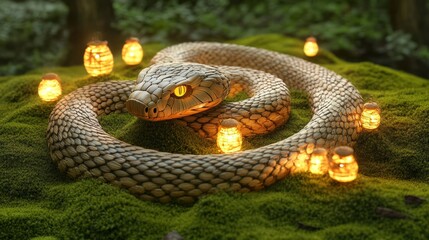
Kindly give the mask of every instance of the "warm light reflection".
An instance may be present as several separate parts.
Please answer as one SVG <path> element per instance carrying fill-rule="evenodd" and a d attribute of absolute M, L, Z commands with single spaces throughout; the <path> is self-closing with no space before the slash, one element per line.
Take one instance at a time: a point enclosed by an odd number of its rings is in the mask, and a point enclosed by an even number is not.
<path fill-rule="evenodd" d="M 114 62 L 112 53 L 107 45 L 107 41 L 91 41 L 88 45 L 85 51 L 83 59 L 84 61 L 84 65 L 89 75 L 94 76 L 98 76 L 110 74 L 112 71 Z"/>
<path fill-rule="evenodd" d="M 329 165 L 327 155 L 327 151 L 323 148 L 315 148 L 313 152 L 310 159 L 309 164 L 309 171 L 314 174 L 325 174 L 328 170 Z"/>
<path fill-rule="evenodd" d="M 349 182 L 355 180 L 357 177 L 358 169 L 358 165 L 353 155 L 353 149 L 349 147 L 345 146 L 341 146 L 334 149 L 334 154 L 329 162 L 329 174 L 331 178 L 337 181 L 342 182 Z"/>
<path fill-rule="evenodd" d="M 41 82 L 39 83 L 38 90 L 39 97 L 44 101 L 48 102 L 57 100 L 61 95 L 62 94 L 61 81 L 58 75 L 54 73 L 48 73 L 43 76 Z"/>
<path fill-rule="evenodd" d="M 371 130 L 378 128 L 380 124 L 381 117 L 380 115 L 381 111 L 377 104 L 378 103 L 372 102 L 368 103 L 365 103 L 363 109 L 361 116 L 361 120 L 362 126 L 364 129 Z"/>
<path fill-rule="evenodd" d="M 239 124 L 236 120 L 232 119 L 226 119 L 221 122 L 217 136 L 217 145 L 223 153 L 230 153 L 234 152 L 239 151 L 241 150 L 242 140 L 242 135 L 239 129 Z"/>
<path fill-rule="evenodd" d="M 319 50 L 319 48 L 316 39 L 313 37 L 308 37 L 305 42 L 303 52 L 304 50 L 305 55 L 309 57 L 313 57 L 317 55 Z"/>
<path fill-rule="evenodd" d="M 139 64 L 142 60 L 144 54 L 143 51 L 142 47 L 139 42 L 140 41 L 136 38 L 128 38 L 122 49 L 122 58 L 124 62 L 128 65 L 135 65 Z"/>

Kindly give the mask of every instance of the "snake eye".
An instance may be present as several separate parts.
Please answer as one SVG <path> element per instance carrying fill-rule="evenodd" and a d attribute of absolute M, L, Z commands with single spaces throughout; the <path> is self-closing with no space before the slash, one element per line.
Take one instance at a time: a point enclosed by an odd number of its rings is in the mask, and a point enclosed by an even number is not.
<path fill-rule="evenodd" d="M 173 94 L 173 95 L 178 98 L 182 98 L 189 95 L 191 90 L 191 88 L 189 86 L 185 85 L 181 85 L 179 86 L 178 86 L 174 89 Z"/>

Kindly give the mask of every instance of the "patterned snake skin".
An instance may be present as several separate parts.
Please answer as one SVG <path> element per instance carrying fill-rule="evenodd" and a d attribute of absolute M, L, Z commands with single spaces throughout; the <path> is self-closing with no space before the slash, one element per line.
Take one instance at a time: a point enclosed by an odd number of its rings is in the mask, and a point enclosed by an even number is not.
<path fill-rule="evenodd" d="M 223 114 L 238 119 L 247 129 L 249 135 L 269 131 L 286 120 L 290 110 L 287 89 L 278 84 L 278 78 L 282 79 L 288 87 L 306 92 L 310 100 L 313 116 L 309 123 L 297 133 L 281 141 L 259 148 L 230 154 L 186 155 L 161 152 L 131 145 L 116 139 L 103 131 L 97 119 L 99 115 L 126 111 L 125 104 L 136 115 L 145 118 L 166 116 L 166 112 L 160 115 L 163 105 L 158 106 L 157 112 L 153 110 L 155 102 L 161 102 L 162 95 L 155 88 L 161 87 L 161 83 L 149 89 L 156 92 L 134 94 L 127 103 L 128 98 L 132 92 L 148 90 L 148 86 L 143 86 L 146 79 L 151 78 L 150 70 L 143 70 L 139 76 L 140 86 L 132 81 L 105 82 L 86 86 L 71 93 L 58 102 L 50 116 L 47 134 L 48 145 L 52 159 L 58 166 L 60 170 L 72 178 L 92 177 L 124 188 L 141 199 L 163 202 L 177 201 L 183 203 L 195 202 L 200 196 L 220 190 L 244 192 L 260 190 L 282 179 L 291 172 L 306 171 L 309 157 L 315 147 L 323 147 L 331 151 L 336 146 L 353 144 L 362 128 L 359 121 L 362 108 L 362 98 L 356 89 L 344 78 L 322 67 L 291 56 L 261 49 L 229 44 L 207 43 L 185 43 L 166 48 L 153 57 L 154 69 L 168 70 L 169 63 L 173 69 L 182 64 L 187 70 L 217 74 L 222 77 L 236 76 L 229 83 L 249 92 L 250 99 L 225 107 L 214 107 L 211 113 L 200 113 L 183 117 L 179 121 L 206 137 L 213 137 L 214 126 Z M 259 90 L 254 82 L 240 85 L 241 80 L 247 79 L 246 73 L 259 75 L 276 86 Z M 226 65 L 253 68 L 273 75 L 266 75 L 257 71 L 216 66 L 208 67 L 187 62 L 215 65 Z M 275 100 L 270 98 L 277 95 L 281 98 Z M 146 99 L 146 96 L 153 97 L 152 102 Z M 259 94 L 261 90 L 265 90 L 266 94 Z M 188 76 L 185 70 L 181 76 Z M 238 107 L 244 102 L 245 108 Z M 238 77 L 239 73 L 244 73 L 243 77 Z"/>
<path fill-rule="evenodd" d="M 145 120 L 156 121 L 180 118 L 179 124 L 188 126 L 205 138 L 216 138 L 220 119 L 233 118 L 241 122 L 241 131 L 244 137 L 267 133 L 281 125 L 288 119 L 290 111 L 290 100 L 289 91 L 282 80 L 270 74 L 256 70 L 238 67 L 222 66 L 210 66 L 192 63 L 179 62 L 154 65 L 142 71 L 139 75 L 135 86 L 126 103 L 127 108 L 129 112 Z M 243 101 L 223 104 L 215 108 L 227 95 L 232 96 L 242 91 L 247 92 L 250 98 Z M 189 94 L 178 99 L 172 92 L 179 86 L 187 86 Z"/>

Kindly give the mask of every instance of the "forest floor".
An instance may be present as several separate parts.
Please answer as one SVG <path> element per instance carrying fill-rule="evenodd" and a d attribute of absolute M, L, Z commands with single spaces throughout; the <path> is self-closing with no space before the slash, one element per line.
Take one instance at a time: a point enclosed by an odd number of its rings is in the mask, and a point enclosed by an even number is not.
<path fill-rule="evenodd" d="M 67 179 L 50 159 L 45 136 L 49 115 L 55 104 L 42 103 L 37 94 L 37 87 L 42 75 L 48 72 L 55 72 L 61 77 L 65 94 L 90 83 L 115 79 L 133 80 L 155 53 L 166 46 L 158 44 L 145 44 L 145 63 L 136 67 L 125 66 L 118 55 L 113 73 L 108 77 L 92 78 L 87 75 L 83 66 L 37 69 L 24 75 L 0 77 L 0 239 L 159 239 L 174 230 L 187 239 L 429 239 L 429 80 L 367 62 L 357 63 L 345 62 L 324 50 L 315 58 L 309 59 L 303 56 L 302 50 L 303 42 L 278 35 L 259 35 L 232 41 L 236 43 L 264 48 L 301 57 L 322 65 L 336 72 L 352 82 L 359 90 L 366 101 L 377 101 L 382 108 L 382 123 L 378 130 L 361 134 L 354 148 L 360 171 L 358 179 L 350 184 L 339 184 L 327 176 L 317 177 L 307 173 L 293 175 L 263 191 L 242 194 L 222 192 L 203 197 L 193 205 L 163 204 L 143 201 L 116 187 L 90 179 L 75 181 Z M 128 114 L 112 114 L 99 119 L 103 128 L 115 137 L 130 143 L 163 151 L 201 154 L 216 153 L 214 142 L 202 140 L 188 130 L 171 122 L 150 123 L 139 120 Z M 292 114 L 288 123 L 273 133 L 265 136 L 245 140 L 244 149 L 254 148 L 277 141 L 293 134 L 306 125 L 312 115 L 308 101 L 303 93 L 292 91 Z M 405 201 L 406 194 L 426 199 L 422 204 L 413 204 Z M 396 219 L 386 208 L 405 215 Z"/>

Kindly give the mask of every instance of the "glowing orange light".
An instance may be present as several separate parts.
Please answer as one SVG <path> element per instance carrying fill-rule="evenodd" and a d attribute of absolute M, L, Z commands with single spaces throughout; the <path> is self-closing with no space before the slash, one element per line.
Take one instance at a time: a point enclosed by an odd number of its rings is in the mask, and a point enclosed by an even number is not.
<path fill-rule="evenodd" d="M 313 152 L 310 159 L 309 164 L 309 171 L 314 174 L 324 174 L 328 171 L 329 165 L 327 155 L 327 151 L 323 148 L 315 148 Z"/>
<path fill-rule="evenodd" d="M 305 55 L 309 57 L 313 57 L 317 55 L 319 50 L 319 48 L 316 39 L 313 37 L 308 37 L 305 42 L 303 50 Z"/>
<path fill-rule="evenodd" d="M 135 65 L 139 64 L 142 60 L 144 54 L 143 51 L 142 47 L 139 42 L 140 41 L 136 38 L 128 38 L 122 49 L 122 58 L 124 62 L 128 65 Z"/>
<path fill-rule="evenodd" d="M 362 127 L 368 130 L 372 130 L 378 128 L 380 124 L 381 119 L 380 115 L 381 111 L 378 105 L 374 102 L 369 102 L 371 103 L 365 103 L 363 109 L 361 116 L 361 119 Z"/>
<path fill-rule="evenodd" d="M 334 154 L 332 158 L 329 162 L 329 174 L 331 178 L 337 181 L 342 182 L 349 182 L 355 180 L 357 177 L 358 169 L 358 165 L 353 155 L 353 149 L 349 147 L 345 146 L 341 146 L 334 149 Z"/>
<path fill-rule="evenodd" d="M 238 130 L 239 125 L 238 121 L 237 121 L 233 119 L 226 119 L 221 122 L 221 123 L 219 127 L 217 138 L 217 145 L 223 153 L 230 153 L 234 152 L 239 151 L 241 150 L 242 140 L 242 135 L 239 129 Z"/>
<path fill-rule="evenodd" d="M 84 65 L 89 75 L 94 76 L 98 76 L 110 74 L 112 71 L 114 62 L 112 53 L 107 45 L 107 41 L 91 41 L 88 45 L 85 51 L 83 59 L 84 61 Z"/>
<path fill-rule="evenodd" d="M 39 83 L 38 90 L 38 94 L 40 98 L 44 101 L 50 102 L 53 101 L 57 100 L 60 96 L 62 94 L 61 81 L 58 75 L 54 73 L 48 73 L 43 76 L 41 82 Z"/>

